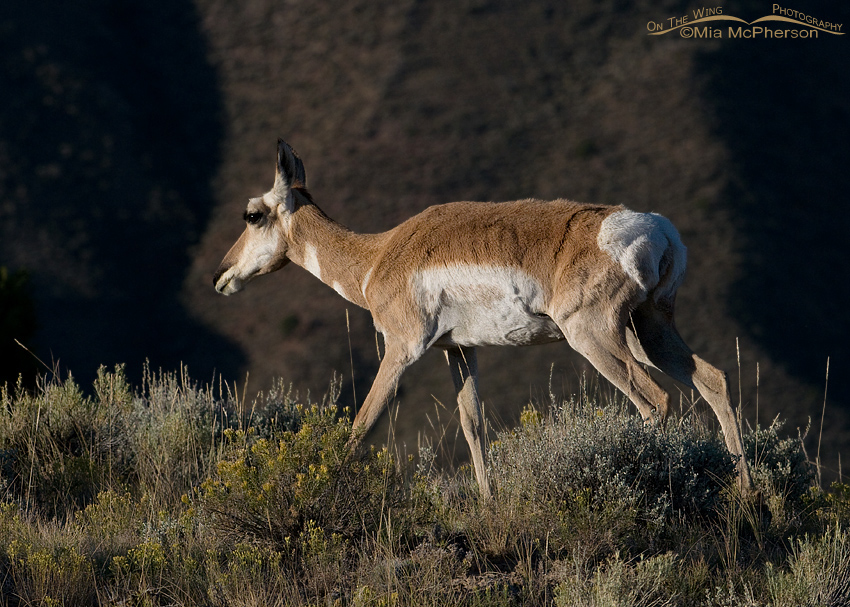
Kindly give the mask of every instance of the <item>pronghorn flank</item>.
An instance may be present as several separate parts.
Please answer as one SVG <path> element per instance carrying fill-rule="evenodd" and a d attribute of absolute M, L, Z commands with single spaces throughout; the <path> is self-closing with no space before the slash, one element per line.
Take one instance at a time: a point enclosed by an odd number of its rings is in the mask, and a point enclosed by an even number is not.
<path fill-rule="evenodd" d="M 698 391 L 713 409 L 720 423 L 729 452 L 738 457 L 739 485 L 748 492 L 752 485 L 725 373 L 696 356 L 680 337 L 673 323 L 674 299 L 685 272 L 686 251 L 673 224 L 659 214 L 634 212 L 622 207 L 580 204 L 565 200 L 492 203 L 456 202 L 431 207 L 384 233 L 358 235 L 330 219 L 316 206 L 306 188 L 306 174 L 300 158 L 290 146 L 279 139 L 275 186 L 263 196 L 250 199 L 244 215 L 246 229 L 224 258 L 214 277 L 215 290 L 228 296 L 241 290 L 251 278 L 278 270 L 291 261 L 310 272 L 349 301 L 369 310 L 385 344 L 385 353 L 371 389 L 353 422 L 353 445 L 373 426 L 394 395 L 402 372 L 432 346 L 444 350 L 456 390 L 463 431 L 468 442 L 480 491 L 485 498 L 491 494 L 484 461 L 484 426 L 477 386 L 476 346 L 492 345 L 529 345 L 565 340 L 630 399 L 645 419 L 663 421 L 667 416 L 670 397 L 641 366 L 646 363 Z"/>

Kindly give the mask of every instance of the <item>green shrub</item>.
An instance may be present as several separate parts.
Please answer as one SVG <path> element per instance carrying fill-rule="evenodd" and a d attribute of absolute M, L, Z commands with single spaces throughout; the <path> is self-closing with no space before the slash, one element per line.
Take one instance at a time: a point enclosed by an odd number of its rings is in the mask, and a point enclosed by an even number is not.
<path fill-rule="evenodd" d="M 436 508 L 443 526 L 475 547 L 475 562 L 481 567 L 490 561 L 514 563 L 523 570 L 530 585 L 539 560 L 560 559 L 580 548 L 587 562 L 596 563 L 619 551 L 628 556 L 675 545 L 680 529 L 712 522 L 725 499 L 724 489 L 733 483 L 735 464 L 720 438 L 688 418 L 662 429 L 628 413 L 622 402 L 601 408 L 585 401 L 569 401 L 553 408 L 546 417 L 530 407 L 522 413 L 520 427 L 500 433 L 490 448 L 488 466 L 496 497 L 488 502 L 469 499 L 475 493 L 463 490 L 464 479 L 454 482 L 458 489 L 439 479 L 448 507 Z"/>
<path fill-rule="evenodd" d="M 95 402 L 84 395 L 71 376 L 64 381 L 41 379 L 35 392 L 29 393 L 19 385 L 14 397 L 6 388 L 0 388 L 0 457 L 2 464 L 0 474 L 11 492 L 27 505 L 39 506 L 51 514 L 63 512 L 77 504 L 86 503 L 96 494 L 105 472 L 97 452 L 97 437 L 101 427 L 105 421 Z"/>
<path fill-rule="evenodd" d="M 800 607 L 837 606 L 850 604 L 850 534 L 836 525 L 829 528 L 822 537 L 811 538 L 807 537 L 798 541 L 789 560 L 788 570 L 784 571 L 769 564 L 766 572 L 771 601 L 774 607 Z"/>
<path fill-rule="evenodd" d="M 347 447 L 352 424 L 338 416 L 333 393 L 322 405 L 299 406 L 289 387 L 279 382 L 250 404 L 234 395 L 236 388 L 198 386 L 184 373 L 145 372 L 141 386 L 133 388 L 121 368 L 100 371 L 89 396 L 70 378 L 41 380 L 34 390 L 0 388 L 0 604 L 137 604 L 287 605 L 294 604 L 403 605 L 768 605 L 847 604 L 849 489 L 836 484 L 828 494 L 812 487 L 813 475 L 799 439 L 780 438 L 778 424 L 744 434 L 754 477 L 770 511 L 734 491 L 734 462 L 719 437 L 690 416 L 661 429 L 628 413 L 623 401 L 599 408 L 587 398 L 557 406 L 545 416 L 530 407 L 523 412 L 520 427 L 500 433 L 490 448 L 488 463 L 495 499 L 481 500 L 471 467 L 438 471 L 432 451 L 423 448 L 416 475 L 388 449 L 352 455 Z"/>
<path fill-rule="evenodd" d="M 88 538 L 95 545 L 91 555 L 104 563 L 109 561 L 116 554 L 124 552 L 138 541 L 143 522 L 146 514 L 139 503 L 128 492 L 120 493 L 110 490 L 99 492 L 92 503 L 76 513 L 74 523 L 80 534 Z"/>
<path fill-rule="evenodd" d="M 823 498 L 819 514 L 821 518 L 831 523 L 836 523 L 845 527 L 850 525 L 850 485 L 843 483 L 836 482 L 832 484 L 829 492 L 822 495 Z"/>
<path fill-rule="evenodd" d="M 255 438 L 252 431 L 226 431 L 230 449 L 218 464 L 217 474 L 204 482 L 199 493 L 202 511 L 209 516 L 219 530 L 234 537 L 248 536 L 268 542 L 282 550 L 303 555 L 307 552 L 299 539 L 320 529 L 326 541 L 339 545 L 338 540 L 349 540 L 378 533 L 392 516 L 397 516 L 396 524 L 404 520 L 401 510 L 407 503 L 404 474 L 389 451 L 385 449 L 358 456 L 350 453 L 347 447 L 352 428 L 348 419 L 335 419 L 335 406 L 298 407 L 302 417 L 297 431 L 280 431 L 267 438 Z"/>
<path fill-rule="evenodd" d="M 208 474 L 216 457 L 216 443 L 228 423 L 226 414 L 228 402 L 216 399 L 211 387 L 202 387 L 190 380 L 182 368 L 180 373 L 152 372 L 145 367 L 141 389 L 131 398 L 129 409 L 123 417 L 126 426 L 121 429 L 121 440 L 125 442 L 125 452 L 131 459 L 125 463 L 125 476 L 144 493 L 161 504 L 177 503 L 182 495 L 188 492 Z"/>
<path fill-rule="evenodd" d="M 224 444 L 225 430 L 250 426 L 257 435 L 268 436 L 279 429 L 294 428 L 297 422 L 291 390 L 279 383 L 248 408 L 229 392 L 216 396 L 210 386 L 203 387 L 190 380 L 183 369 L 178 372 L 153 372 L 145 366 L 141 387 L 135 391 L 128 382 L 122 365 L 111 371 L 99 368 L 91 396 L 86 395 L 70 374 L 63 381 L 54 374 L 39 379 L 34 390 L 28 391 L 20 383 L 15 390 L 0 385 L 0 487 L 27 506 L 36 506 L 58 516 L 85 506 L 101 491 L 130 489 L 137 495 L 146 494 L 156 508 L 178 503 L 180 498 L 210 474 Z"/>
<path fill-rule="evenodd" d="M 491 451 L 490 464 L 495 485 L 502 499 L 569 504 L 578 502 L 592 509 L 603 509 L 618 501 L 628 509 L 635 509 L 639 518 L 649 521 L 672 516 L 712 516 L 724 488 L 734 473 L 734 463 L 720 438 L 694 425 L 692 418 L 685 418 L 663 430 L 625 412 L 621 405 L 602 407 L 570 401 L 552 410 L 547 420 L 526 412 L 521 428 L 501 434 Z"/>
<path fill-rule="evenodd" d="M 88 606 L 95 603 L 97 594 L 93 582 L 95 577 L 91 559 L 87 555 L 84 547 L 85 543 L 80 534 L 55 524 L 47 524 L 38 518 L 23 512 L 14 503 L 0 504 L 0 605 Z"/>
<path fill-rule="evenodd" d="M 579 605 L 586 607 L 659 607 L 677 605 L 677 598 L 674 590 L 676 571 L 676 555 L 668 553 L 645 559 L 641 558 L 633 562 L 625 562 L 618 553 L 609 558 L 590 575 L 578 570 L 575 575 L 558 585 L 555 590 L 555 606 L 560 607 L 571 607 Z"/>
<path fill-rule="evenodd" d="M 800 438 L 780 437 L 780 431 L 783 424 L 776 419 L 768 428 L 757 427 L 753 430 L 744 433 L 743 440 L 754 483 L 761 492 L 771 514 L 773 527 L 782 530 L 795 521 L 806 507 L 805 503 L 816 475 L 814 466 L 808 461 Z"/>
<path fill-rule="evenodd" d="M 58 545 L 47 549 L 37 547 L 14 540 L 7 549 L 10 565 L 8 574 L 14 584 L 15 592 L 23 604 L 54 606 L 90 606 L 96 601 L 96 593 L 91 582 L 93 575 L 90 561 L 73 546 Z"/>
<path fill-rule="evenodd" d="M 12 493 L 26 505 L 38 506 L 51 513 L 61 514 L 86 505 L 101 491 L 114 487 L 131 486 L 167 501 L 174 501 L 206 473 L 215 426 L 209 413 L 219 404 L 193 386 L 179 385 L 174 374 L 146 375 L 142 391 L 134 395 L 120 365 L 112 374 L 104 368 L 98 370 L 93 397 L 86 396 L 70 374 L 64 381 L 55 376 L 41 378 L 32 393 L 19 386 L 13 395 L 8 389 L 0 389 L 0 474 Z"/>
<path fill-rule="evenodd" d="M 209 551 L 206 556 L 205 565 L 210 595 L 216 598 L 215 604 L 238 606 L 271 607 L 288 604 L 285 597 L 298 594 L 293 590 L 298 586 L 284 566 L 284 555 L 267 545 L 257 545 L 247 542 L 238 542 L 225 553 L 218 551 Z"/>

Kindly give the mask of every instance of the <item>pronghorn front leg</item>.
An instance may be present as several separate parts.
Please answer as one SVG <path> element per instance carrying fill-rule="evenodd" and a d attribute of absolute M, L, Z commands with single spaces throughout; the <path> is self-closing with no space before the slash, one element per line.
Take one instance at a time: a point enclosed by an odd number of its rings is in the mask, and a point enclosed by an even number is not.
<path fill-rule="evenodd" d="M 352 436 L 348 446 L 355 448 L 359 445 L 363 438 L 375 424 L 390 401 L 395 395 L 400 377 L 405 369 L 418 359 L 423 352 L 410 349 L 408 344 L 400 340 L 385 335 L 385 353 L 380 365 L 379 370 L 371 388 L 362 406 L 356 415 L 353 423 Z"/>
<path fill-rule="evenodd" d="M 482 497 L 489 499 L 491 494 L 485 466 L 484 427 L 482 410 L 478 394 L 477 356 L 474 348 L 464 348 L 456 347 L 445 350 L 456 392 L 462 427 L 470 449 L 477 480 Z"/>

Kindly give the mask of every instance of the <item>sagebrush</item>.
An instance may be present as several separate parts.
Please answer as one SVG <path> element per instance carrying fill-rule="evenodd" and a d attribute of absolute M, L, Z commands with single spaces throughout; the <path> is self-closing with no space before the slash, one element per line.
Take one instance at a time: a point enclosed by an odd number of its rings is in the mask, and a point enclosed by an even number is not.
<path fill-rule="evenodd" d="M 622 399 L 606 402 L 583 393 L 567 401 L 526 407 L 520 425 L 494 434 L 487 461 L 495 492 L 493 500 L 481 500 L 470 468 L 440 469 L 426 446 L 416 458 L 399 455 L 392 446 L 349 452 L 350 415 L 336 406 L 337 383 L 321 403 L 304 402 L 281 381 L 249 404 L 234 387 L 200 385 L 185 374 L 145 371 L 141 386 L 131 386 L 120 368 L 100 371 L 91 390 L 83 390 L 70 376 L 42 378 L 34 391 L 5 387 L 0 392 L 0 605 L 292 605 L 301 604 L 370 605 L 845 605 L 850 601 L 847 527 L 850 522 L 850 487 L 839 485 L 820 491 L 799 438 L 783 436 L 780 422 L 743 433 L 762 501 L 747 500 L 736 491 L 734 463 L 718 433 L 696 416 L 686 415 L 662 429 L 631 416 Z"/>

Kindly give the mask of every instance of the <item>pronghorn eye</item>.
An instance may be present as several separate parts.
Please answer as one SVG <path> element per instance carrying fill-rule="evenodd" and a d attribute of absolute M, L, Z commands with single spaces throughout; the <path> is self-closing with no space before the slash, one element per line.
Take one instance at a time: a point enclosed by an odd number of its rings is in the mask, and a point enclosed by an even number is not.
<path fill-rule="evenodd" d="M 246 212 L 243 217 L 248 224 L 255 225 L 260 222 L 263 217 L 263 213 L 259 212 Z"/>

